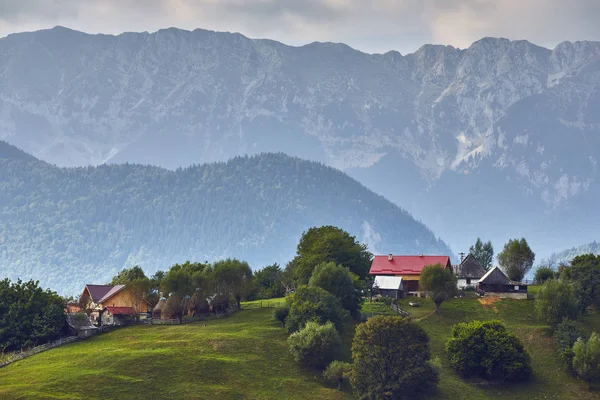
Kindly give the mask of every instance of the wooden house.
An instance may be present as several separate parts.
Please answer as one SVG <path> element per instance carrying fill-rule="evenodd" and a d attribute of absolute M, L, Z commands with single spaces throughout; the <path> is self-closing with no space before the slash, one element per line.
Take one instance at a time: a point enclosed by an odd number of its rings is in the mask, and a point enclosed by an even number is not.
<path fill-rule="evenodd" d="M 452 270 L 452 265 L 448 256 L 421 255 L 415 256 L 398 256 L 390 254 L 388 255 L 379 255 L 374 257 L 370 270 L 370 275 L 381 276 L 393 276 L 402 278 L 402 290 L 403 294 L 412 294 L 420 292 L 418 284 L 422 270 L 427 266 L 439 264 L 443 267 Z"/>
<path fill-rule="evenodd" d="M 375 293 L 385 297 L 389 297 L 394 299 L 398 299 L 403 297 L 403 292 L 402 277 L 392 276 L 379 275 L 374 278 L 373 288 Z"/>
<path fill-rule="evenodd" d="M 113 310 L 108 309 L 108 313 L 112 316 L 117 315 L 135 315 L 138 317 L 147 316 L 151 309 L 151 304 L 146 300 L 124 285 L 95 285 L 87 284 L 81 296 L 88 300 L 86 309 L 90 310 L 90 316 L 93 322 L 99 326 L 103 323 L 102 314 L 107 311 L 107 307 L 112 307 Z M 114 315 L 115 310 L 118 314 Z"/>
<path fill-rule="evenodd" d="M 528 299 L 527 291 L 528 287 L 525 283 L 511 281 L 507 276 L 500 268 L 496 266 L 488 271 L 478 282 L 478 289 L 484 291 L 488 295 L 503 298 L 524 299 Z"/>
<path fill-rule="evenodd" d="M 472 254 L 470 254 L 458 265 L 454 266 L 454 272 L 457 277 L 457 287 L 460 289 L 464 289 L 468 287 L 476 288 L 479 281 L 486 273 L 486 271 Z"/>

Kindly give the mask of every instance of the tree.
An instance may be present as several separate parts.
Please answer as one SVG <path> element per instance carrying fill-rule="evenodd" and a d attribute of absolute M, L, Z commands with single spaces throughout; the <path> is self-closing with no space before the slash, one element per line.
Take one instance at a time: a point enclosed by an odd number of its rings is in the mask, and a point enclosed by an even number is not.
<path fill-rule="evenodd" d="M 594 332 L 586 342 L 580 337 L 573 346 L 573 368 L 579 377 L 588 383 L 588 390 L 591 391 L 593 382 L 600 381 L 600 337 Z"/>
<path fill-rule="evenodd" d="M 344 308 L 354 317 L 358 317 L 360 305 L 360 299 L 356 292 L 355 284 L 347 269 L 332 262 L 320 264 L 316 267 L 309 281 L 309 286 L 319 287 L 327 291 L 337 297 Z"/>
<path fill-rule="evenodd" d="M 281 322 L 282 326 L 285 326 L 285 323 L 287 318 L 289 314 L 290 309 L 288 305 L 284 306 L 278 307 L 274 310 L 274 317 L 277 321 Z"/>
<path fill-rule="evenodd" d="M 527 242 L 524 238 L 519 239 L 511 239 L 504 247 L 503 251 L 498 254 L 498 263 L 510 280 L 520 282 L 532 267 L 535 259 L 535 253 L 530 248 Z"/>
<path fill-rule="evenodd" d="M 535 310 L 538 318 L 553 327 L 562 322 L 564 318 L 576 319 L 579 314 L 579 309 L 575 295 L 574 288 L 572 284 L 566 281 L 553 279 L 547 281 L 540 289 L 536 297 L 535 304 Z"/>
<path fill-rule="evenodd" d="M 162 288 L 166 295 L 171 293 L 175 293 L 182 297 L 188 295 L 192 295 L 195 289 L 193 284 L 192 279 L 188 271 L 183 270 L 179 268 L 171 268 L 167 273 L 162 280 L 161 284 Z"/>
<path fill-rule="evenodd" d="M 354 236 L 339 228 L 332 226 L 323 226 L 321 227 L 314 227 L 304 232 L 299 242 L 297 249 L 297 255 L 293 263 L 294 267 L 294 277 L 299 284 L 307 284 L 315 267 L 322 263 L 332 262 L 345 267 L 363 279 L 368 275 L 372 259 L 372 254 L 367 250 L 367 246 L 358 242 Z"/>
<path fill-rule="evenodd" d="M 115 276 L 113 278 L 110 284 L 113 285 L 118 285 L 120 284 L 125 285 L 134 292 L 145 299 L 149 299 L 152 285 L 151 280 L 147 278 L 142 268 L 137 265 L 129 269 L 123 269 Z"/>
<path fill-rule="evenodd" d="M 252 288 L 252 271 L 248 263 L 235 259 L 227 259 L 225 260 L 216 262 L 212 268 L 212 276 L 217 285 L 225 288 L 226 292 L 233 296 L 235 299 L 238 309 L 241 309 L 241 299 L 251 292 Z"/>
<path fill-rule="evenodd" d="M 419 288 L 427 293 L 427 294 L 436 305 L 436 313 L 440 313 L 442 303 L 449 298 L 452 298 L 456 292 L 457 288 L 457 277 L 450 270 L 442 267 L 440 263 L 435 265 L 427 266 L 421 272 L 419 283 Z"/>
<path fill-rule="evenodd" d="M 476 376 L 488 379 L 498 379 L 508 381 L 526 380 L 531 376 L 530 358 L 520 340 L 513 334 L 507 331 L 501 321 L 473 321 L 469 323 L 460 323 L 453 326 L 451 336 L 446 346 L 450 364 L 460 375 L 466 378 Z"/>
<path fill-rule="evenodd" d="M 333 323 L 328 322 L 322 325 L 312 321 L 310 321 L 300 330 L 290 335 L 288 339 L 289 350 L 296 361 L 306 366 L 319 369 L 324 369 L 334 358 L 338 352 L 341 342 L 339 335 Z"/>
<path fill-rule="evenodd" d="M 490 269 L 492 265 L 494 250 L 491 241 L 483 243 L 479 237 L 478 237 L 475 244 L 469 248 L 469 252 L 479 263 L 486 271 Z"/>
<path fill-rule="evenodd" d="M 338 330 L 342 329 L 344 324 L 349 318 L 348 312 L 342 308 L 338 299 L 327 291 L 318 287 L 310 287 L 302 286 L 294 293 L 288 297 L 288 302 L 290 306 L 289 314 L 286 319 L 286 328 L 290 334 L 302 328 L 310 321 L 315 321 L 322 325 L 331 320 Z"/>
<path fill-rule="evenodd" d="M 600 309 L 600 255 L 596 256 L 592 254 L 588 254 L 575 257 L 571 262 L 571 265 L 563 268 L 561 272 L 561 278 L 569 281 L 573 283 L 580 308 L 583 313 L 589 306 L 594 305 Z"/>
<path fill-rule="evenodd" d="M 23 282 L 19 280 L 13 283 L 6 278 L 0 282 L 0 352 L 15 350 L 25 347 L 35 346 L 59 338 L 65 326 L 64 308 L 66 305 L 61 297 L 56 293 L 49 290 L 44 290 L 40 288 L 37 281 Z"/>
<path fill-rule="evenodd" d="M 423 392 L 434 387 L 438 380 L 438 374 L 429 362 L 430 358 L 429 340 L 423 328 L 401 317 L 377 316 L 357 326 L 352 346 L 352 356 L 353 362 L 350 377 L 351 383 L 360 399 L 411 399 Z"/>
<path fill-rule="evenodd" d="M 285 289 L 282 283 L 282 270 L 278 264 L 272 264 L 274 265 L 267 266 L 260 270 L 254 271 L 253 282 L 256 292 L 256 298 L 261 299 L 265 299 L 281 297 L 285 295 Z"/>
<path fill-rule="evenodd" d="M 551 267 L 543 266 L 541 266 L 536 269 L 534 276 L 534 282 L 537 284 L 544 284 L 547 280 L 551 279 L 555 279 L 557 274 L 556 273 Z"/>
<path fill-rule="evenodd" d="M 569 372 L 573 373 L 573 346 L 578 339 L 581 338 L 585 339 L 585 336 L 574 321 L 565 318 L 561 323 L 557 325 L 554 331 L 553 338 L 557 354 L 566 367 Z"/>
<path fill-rule="evenodd" d="M 338 384 L 338 390 L 342 390 L 343 388 L 344 379 L 348 377 L 352 368 L 352 365 L 348 363 L 336 360 L 331 363 L 323 373 L 323 377 L 327 380 Z"/>

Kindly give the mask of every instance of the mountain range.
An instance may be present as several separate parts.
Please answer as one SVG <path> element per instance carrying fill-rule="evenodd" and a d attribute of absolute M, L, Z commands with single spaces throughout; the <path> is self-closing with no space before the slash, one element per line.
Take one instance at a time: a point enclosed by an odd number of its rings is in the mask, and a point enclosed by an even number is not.
<path fill-rule="evenodd" d="M 175 170 L 131 164 L 61 168 L 36 159 L 12 146 L 0 141 L 0 278 L 39 280 L 41 285 L 68 294 L 78 293 L 86 283 L 106 283 L 123 268 L 140 264 L 148 275 L 186 261 L 212 261 L 233 256 L 248 261 L 255 270 L 277 262 L 283 266 L 293 258 L 301 234 L 311 226 L 334 225 L 345 229 L 376 253 L 391 247 L 403 253 L 452 254 L 447 245 L 408 213 L 341 172 L 325 165 L 280 154 L 267 154 L 234 158 L 226 162 L 203 164 Z"/>
<path fill-rule="evenodd" d="M 408 210 L 446 240 L 457 251 L 466 251 L 478 236 L 493 241 L 497 250 L 510 238 L 525 236 L 538 255 L 596 239 L 600 216 L 596 203 L 600 193 L 598 182 L 598 159 L 600 152 L 600 42 L 565 42 L 550 50 L 520 39 L 484 38 L 463 49 L 439 45 L 425 45 L 413 54 L 366 54 L 342 44 L 318 42 L 295 48 L 272 40 L 252 40 L 240 34 L 170 28 L 151 33 L 124 33 L 120 35 L 90 35 L 61 27 L 48 30 L 16 34 L 0 39 L 0 137 L 41 159 L 64 167 L 128 162 L 161 166 L 172 169 L 197 163 L 224 161 L 239 155 L 279 152 L 323 163 L 342 170 L 376 192 Z"/>

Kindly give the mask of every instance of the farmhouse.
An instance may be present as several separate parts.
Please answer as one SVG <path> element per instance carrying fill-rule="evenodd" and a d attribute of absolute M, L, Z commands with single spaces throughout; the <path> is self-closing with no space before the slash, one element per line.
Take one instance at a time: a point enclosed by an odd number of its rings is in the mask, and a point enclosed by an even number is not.
<path fill-rule="evenodd" d="M 421 273 L 424 267 L 438 264 L 453 271 L 449 256 L 422 255 L 414 256 L 408 256 L 404 255 L 400 256 L 390 254 L 388 255 L 379 255 L 374 257 L 370 270 L 370 274 L 375 276 L 375 280 L 380 279 L 379 276 L 384 276 L 401 277 L 401 295 L 418 293 L 420 289 L 418 285 Z"/>
<path fill-rule="evenodd" d="M 459 289 L 464 289 L 468 287 L 476 288 L 480 279 L 485 275 L 486 271 L 472 254 L 470 254 L 465 258 L 463 259 L 459 265 L 454 266 L 454 271 L 457 277 L 457 285 Z"/>
<path fill-rule="evenodd" d="M 375 294 L 379 294 L 383 296 L 388 297 L 395 299 L 401 298 L 403 293 L 402 277 L 379 275 L 375 277 L 373 285 Z"/>
<path fill-rule="evenodd" d="M 105 324 L 116 325 L 124 323 L 124 321 L 133 318 L 146 317 L 151 310 L 151 304 L 133 291 L 124 285 L 95 285 L 87 284 L 81 296 L 86 299 L 86 309 L 90 310 L 90 317 L 93 323 L 99 326 Z M 105 317 L 102 316 L 106 313 Z"/>
<path fill-rule="evenodd" d="M 527 291 L 528 287 L 526 284 L 511 281 L 501 269 L 496 266 L 488 271 L 478 282 L 478 289 L 484 291 L 488 295 L 503 298 L 524 299 L 528 299 Z"/>

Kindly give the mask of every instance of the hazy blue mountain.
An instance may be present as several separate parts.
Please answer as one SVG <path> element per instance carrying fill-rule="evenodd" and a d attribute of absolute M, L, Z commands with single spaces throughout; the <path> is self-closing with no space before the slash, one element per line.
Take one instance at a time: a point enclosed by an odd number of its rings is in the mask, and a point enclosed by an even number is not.
<path fill-rule="evenodd" d="M 556 268 L 561 264 L 570 264 L 571 260 L 577 256 L 585 254 L 600 254 L 600 243 L 594 241 L 594 242 L 578 246 L 573 247 L 569 249 L 554 253 L 549 257 L 541 262 L 540 265 L 550 265 L 554 268 Z"/>
<path fill-rule="evenodd" d="M 227 162 L 203 164 L 175 170 L 129 164 L 91 167 L 61 168 L 33 159 L 0 141 L 0 277 L 39 279 L 41 284 L 68 293 L 76 292 L 86 283 L 105 283 L 122 268 L 138 264 L 150 273 L 187 260 L 210 261 L 226 257 L 237 257 L 248 261 L 256 269 L 278 261 L 282 266 L 293 257 L 297 243 L 303 231 L 313 226 L 336 225 L 350 232 L 376 252 L 443 254 L 453 255 L 450 249 L 423 224 L 414 220 L 408 213 L 382 197 L 375 194 L 345 174 L 325 165 L 279 154 L 263 154 L 251 157 L 237 157 Z"/>
<path fill-rule="evenodd" d="M 600 195 L 598 183 L 598 155 L 600 151 L 600 42 L 565 42 L 550 50 L 524 41 L 484 38 L 465 49 L 427 44 L 412 54 L 365 54 L 342 44 L 316 43 L 294 48 L 271 40 L 252 40 L 238 34 L 167 29 L 152 33 L 126 33 L 116 36 L 86 34 L 59 27 L 49 30 L 10 35 L 0 41 L 0 137 L 49 162 L 64 166 L 98 165 L 107 162 L 132 162 L 174 168 L 202 162 L 223 161 L 237 155 L 276 151 L 325 163 L 347 172 L 373 190 L 408 209 L 459 250 L 466 251 L 477 236 L 493 240 L 497 249 L 510 237 L 525 236 L 538 254 L 596 239 L 600 216 L 594 203 Z"/>

